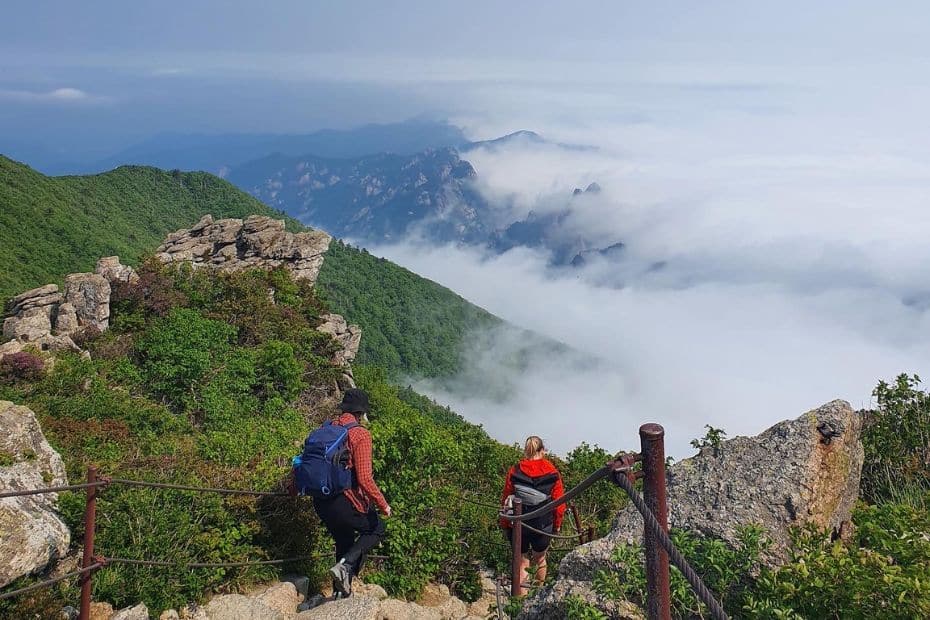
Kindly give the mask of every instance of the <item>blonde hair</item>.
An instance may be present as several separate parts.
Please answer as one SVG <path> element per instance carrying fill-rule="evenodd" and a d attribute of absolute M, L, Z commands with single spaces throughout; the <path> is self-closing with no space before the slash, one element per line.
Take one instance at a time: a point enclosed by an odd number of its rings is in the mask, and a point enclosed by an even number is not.
<path fill-rule="evenodd" d="M 535 459 L 541 452 L 545 450 L 545 447 L 541 438 L 537 436 L 529 436 L 525 442 L 524 455 L 524 459 Z"/>

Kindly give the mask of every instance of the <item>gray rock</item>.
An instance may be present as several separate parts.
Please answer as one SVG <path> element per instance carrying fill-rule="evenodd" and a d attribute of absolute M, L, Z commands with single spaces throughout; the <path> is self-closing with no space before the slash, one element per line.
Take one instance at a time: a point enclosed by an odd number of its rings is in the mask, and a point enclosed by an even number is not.
<path fill-rule="evenodd" d="M 297 593 L 306 598 L 309 594 L 310 580 L 307 576 L 293 574 L 283 576 L 283 581 L 293 584 Z"/>
<path fill-rule="evenodd" d="M 304 597 L 298 593 L 294 584 L 290 582 L 279 582 L 268 587 L 263 591 L 254 597 L 268 607 L 287 615 L 294 614 L 298 606 Z"/>
<path fill-rule="evenodd" d="M 59 305 L 54 327 L 53 335 L 58 336 L 70 335 L 78 331 L 80 327 L 76 310 L 71 303 L 66 302 Z"/>
<path fill-rule="evenodd" d="M 438 608 L 426 607 L 410 602 L 401 601 L 394 599 L 387 599 L 381 603 L 375 618 L 378 620 L 444 620 L 444 616 Z"/>
<path fill-rule="evenodd" d="M 627 601 L 608 601 L 593 591 L 589 583 L 569 580 L 559 580 L 536 596 L 527 600 L 521 612 L 518 616 L 518 620 L 561 620 L 569 617 L 566 601 L 567 597 L 576 597 L 594 607 L 611 620 L 645 620 L 645 615 L 639 607 Z"/>
<path fill-rule="evenodd" d="M 357 596 L 353 596 L 348 598 L 327 602 L 310 610 L 301 612 L 296 616 L 297 620 L 377 620 L 381 602 L 374 598 Z"/>
<path fill-rule="evenodd" d="M 763 527 L 774 545 L 763 560 L 767 566 L 776 567 L 787 557 L 791 527 L 809 524 L 836 532 L 849 520 L 858 495 L 863 452 L 860 436 L 862 420 L 845 401 L 836 400 L 794 419 L 779 423 L 755 437 L 738 437 L 721 443 L 718 448 L 704 448 L 695 456 L 675 464 L 666 472 L 670 526 L 736 543 L 740 527 L 755 524 Z M 560 564 L 558 585 L 564 581 L 576 588 L 592 580 L 598 570 L 608 566 L 613 551 L 618 545 L 642 542 L 643 522 L 635 507 L 630 506 L 619 513 L 612 531 L 605 537 L 578 548 L 567 555 Z M 550 588 L 539 594 L 532 605 L 548 602 L 543 608 L 551 607 L 560 590 Z"/>
<path fill-rule="evenodd" d="M 21 576 L 41 571 L 52 561 L 62 557 L 67 552 L 71 533 L 55 512 L 58 494 L 52 494 L 0 499 L 0 566 L 0 588 Z M 68 484 L 62 459 L 49 445 L 45 439 L 34 413 L 30 410 L 7 401 L 0 401 L 0 454 L 13 463 L 0 467 L 0 488 L 7 490 L 25 490 Z"/>
<path fill-rule="evenodd" d="M 22 342 L 34 342 L 46 336 L 50 335 L 52 327 L 49 312 L 44 308 L 29 308 L 18 315 L 6 318 L 3 323 L 3 337 L 7 340 L 18 340 Z"/>
<path fill-rule="evenodd" d="M 0 345 L 0 361 L 6 355 L 20 352 L 24 350 L 26 346 L 25 344 L 17 340 L 12 340 Z"/>
<path fill-rule="evenodd" d="M 331 335 L 342 347 L 334 356 L 333 362 L 340 365 L 347 366 L 355 359 L 360 345 L 362 335 L 360 326 L 354 325 L 349 325 L 343 317 L 337 314 L 325 314 L 321 318 L 322 323 L 317 327 L 318 331 Z"/>
<path fill-rule="evenodd" d="M 174 609 L 170 609 L 162 612 L 159 617 L 159 620 L 180 620 L 180 616 L 178 612 Z"/>
<path fill-rule="evenodd" d="M 23 305 L 30 299 L 41 298 L 55 295 L 59 293 L 59 287 L 53 283 L 21 293 L 10 300 L 10 306 L 13 308 Z"/>
<path fill-rule="evenodd" d="M 73 305 L 78 318 L 78 322 L 81 327 L 93 326 L 102 331 L 107 330 L 110 313 L 109 305 L 111 292 L 110 282 L 104 277 L 95 273 L 77 273 L 66 276 L 64 288 L 64 300 Z"/>
<path fill-rule="evenodd" d="M 121 264 L 118 256 L 102 257 L 97 262 L 95 272 L 103 277 L 112 284 L 118 282 L 134 282 L 138 280 L 138 275 L 132 267 Z"/>
<path fill-rule="evenodd" d="M 208 266 L 228 271 L 256 268 L 270 269 L 282 265 L 291 270 L 296 278 L 315 282 L 331 239 L 327 234 L 316 230 L 293 234 L 286 231 L 284 221 L 262 216 L 252 216 L 244 220 L 228 219 L 214 221 L 206 215 L 194 228 L 171 233 L 157 250 L 156 258 L 166 263 L 189 262 L 196 267 Z"/>
<path fill-rule="evenodd" d="M 287 620 L 288 616 L 281 612 L 269 607 L 258 599 L 238 594 L 229 594 L 213 597 L 202 609 L 208 620 L 239 620 L 247 618 L 253 620 Z"/>
<path fill-rule="evenodd" d="M 118 611 L 109 619 L 111 620 L 149 620 L 149 613 L 145 604 L 139 603 L 138 605 Z"/>

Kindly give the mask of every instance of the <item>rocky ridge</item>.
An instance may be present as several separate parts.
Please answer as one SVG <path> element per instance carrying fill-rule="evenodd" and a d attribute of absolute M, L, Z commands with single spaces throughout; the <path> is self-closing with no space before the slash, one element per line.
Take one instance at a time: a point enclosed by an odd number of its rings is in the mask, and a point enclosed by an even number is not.
<path fill-rule="evenodd" d="M 262 216 L 253 216 L 243 219 L 215 219 L 207 214 L 195 226 L 169 234 L 154 256 L 165 264 L 188 262 L 194 267 L 234 271 L 256 268 L 269 269 L 282 266 L 291 271 L 295 278 L 315 283 L 332 238 L 322 231 L 312 230 L 299 233 L 286 232 L 284 221 Z M 104 331 L 109 327 L 111 288 L 118 283 L 136 281 L 138 277 L 133 268 L 121 264 L 117 256 L 98 259 L 94 273 L 77 273 L 66 276 L 63 289 L 51 284 L 24 292 L 10 300 L 3 324 L 3 342 L 0 346 L 0 358 L 29 348 L 51 352 L 67 350 L 82 352 L 73 339 L 86 329 Z M 332 336 L 341 346 L 332 360 L 345 368 L 341 382 L 343 388 L 355 386 L 350 366 L 360 347 L 361 329 L 335 314 L 324 315 L 319 330 Z"/>

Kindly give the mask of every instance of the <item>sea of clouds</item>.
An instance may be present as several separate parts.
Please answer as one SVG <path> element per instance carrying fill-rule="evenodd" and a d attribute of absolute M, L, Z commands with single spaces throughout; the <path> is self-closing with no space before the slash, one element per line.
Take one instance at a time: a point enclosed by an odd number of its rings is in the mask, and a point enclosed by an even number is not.
<path fill-rule="evenodd" d="M 501 317 L 603 361 L 590 366 L 561 355 L 542 354 L 518 374 L 502 363 L 520 343 L 499 335 L 476 337 L 468 356 L 470 366 L 507 374 L 513 387 L 505 403 L 473 387 L 463 391 L 423 381 L 417 385 L 506 441 L 519 441 L 528 434 L 541 434 L 556 451 L 564 453 L 583 440 L 614 450 L 636 447 L 638 424 L 652 420 L 666 425 L 669 452 L 679 458 L 690 453 L 689 440 L 702 435 L 706 424 L 724 428 L 729 435 L 752 434 L 839 397 L 859 408 L 872 406 L 871 391 L 879 380 L 926 370 L 930 361 L 930 222 L 930 154 L 914 100 L 887 113 L 902 92 L 860 88 L 833 72 L 791 84 L 635 84 L 588 99 L 582 93 L 563 109 L 538 108 L 459 119 L 480 138 L 530 126 L 553 141 L 544 145 L 526 139 L 464 153 L 478 171 L 478 186 L 505 221 L 564 207 L 572 189 L 597 181 L 603 192 L 575 200 L 573 214 L 563 222 L 566 235 L 579 235 L 601 246 L 621 241 L 626 245 L 620 261 L 590 261 L 583 269 L 553 268 L 544 253 L 519 248 L 498 256 L 479 248 L 435 247 L 416 239 L 373 250 L 446 286 Z M 578 150 L 557 143 L 592 144 L 596 149 Z M 617 103 L 609 112 L 603 105 L 604 97 Z M 930 100 L 919 87 L 909 95 Z"/>

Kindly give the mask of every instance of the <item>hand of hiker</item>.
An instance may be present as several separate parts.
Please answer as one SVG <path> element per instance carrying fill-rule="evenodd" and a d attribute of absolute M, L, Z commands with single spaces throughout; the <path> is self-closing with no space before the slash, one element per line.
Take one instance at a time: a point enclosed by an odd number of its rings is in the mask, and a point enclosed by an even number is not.
<path fill-rule="evenodd" d="M 385 510 L 384 513 L 385 517 L 391 517 L 392 513 L 392 510 L 390 506 L 388 505 Z"/>

